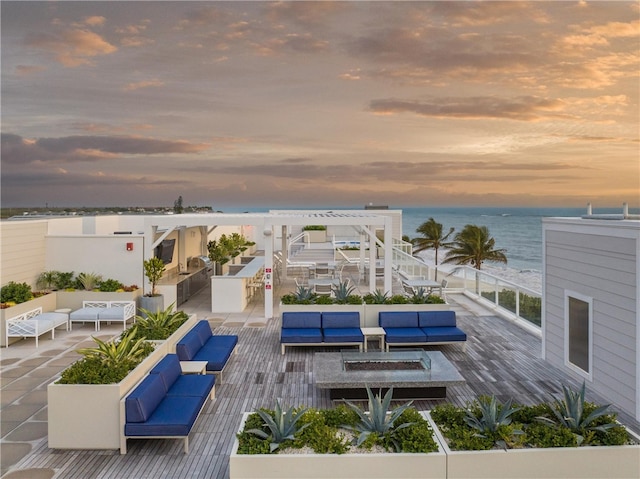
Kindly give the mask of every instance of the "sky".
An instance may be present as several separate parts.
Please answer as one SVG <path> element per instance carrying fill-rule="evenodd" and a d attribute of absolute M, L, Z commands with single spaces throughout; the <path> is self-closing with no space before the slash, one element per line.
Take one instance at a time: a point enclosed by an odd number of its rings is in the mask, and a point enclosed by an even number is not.
<path fill-rule="evenodd" d="M 181 195 L 184 206 L 241 207 L 361 207 L 369 203 L 397 208 L 405 206 L 583 206 L 589 201 L 595 206 L 640 205 L 640 3 L 636 1 L 301 2 L 135 1 L 36 2 L 1 1 L 1 206 L 172 206 Z"/>

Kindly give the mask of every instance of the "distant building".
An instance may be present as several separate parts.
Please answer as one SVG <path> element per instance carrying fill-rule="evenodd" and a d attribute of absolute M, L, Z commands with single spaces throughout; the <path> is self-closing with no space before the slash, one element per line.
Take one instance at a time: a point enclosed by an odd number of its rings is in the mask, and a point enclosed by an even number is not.
<path fill-rule="evenodd" d="M 621 216 L 607 218 L 603 216 L 591 215 L 581 218 L 543 218 L 543 280 L 542 355 L 548 362 L 574 376 L 577 380 L 584 379 L 589 388 L 607 398 L 640 421 L 640 221 Z"/>

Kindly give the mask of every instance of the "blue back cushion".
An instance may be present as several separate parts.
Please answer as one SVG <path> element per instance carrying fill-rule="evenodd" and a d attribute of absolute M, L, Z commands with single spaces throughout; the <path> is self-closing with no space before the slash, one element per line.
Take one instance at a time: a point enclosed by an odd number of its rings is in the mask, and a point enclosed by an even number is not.
<path fill-rule="evenodd" d="M 418 319 L 418 312 L 406 312 L 379 312 L 379 324 L 382 328 L 387 327 L 400 328 L 405 327 L 413 327 L 417 328 L 419 324 Z"/>
<path fill-rule="evenodd" d="M 159 374 L 162 378 L 165 384 L 166 389 L 169 390 L 174 383 L 182 374 L 182 370 L 177 354 L 168 354 L 151 369 L 150 374 Z"/>
<path fill-rule="evenodd" d="M 456 327 L 456 318 L 455 311 L 450 310 L 448 311 L 422 311 L 418 313 L 420 327 Z"/>
<path fill-rule="evenodd" d="M 322 312 L 322 328 L 360 328 L 360 317 L 359 312 L 356 311 L 352 312 Z"/>
<path fill-rule="evenodd" d="M 210 326 L 207 320 L 200 320 L 192 329 L 192 331 L 196 331 L 201 341 L 201 345 L 204 345 L 208 339 L 212 336 L 212 331 Z"/>
<path fill-rule="evenodd" d="M 196 353 L 199 351 L 203 344 L 197 330 L 191 329 L 176 345 L 176 352 L 178 356 L 180 361 L 188 361 L 192 360 Z"/>
<path fill-rule="evenodd" d="M 160 375 L 156 374 L 150 374 L 130 393 L 125 402 L 126 422 L 144 422 L 149 418 L 160 403 L 165 397 L 167 390 Z"/>
<path fill-rule="evenodd" d="M 282 328 L 314 328 L 321 329 L 321 312 L 284 312 L 282 315 Z"/>

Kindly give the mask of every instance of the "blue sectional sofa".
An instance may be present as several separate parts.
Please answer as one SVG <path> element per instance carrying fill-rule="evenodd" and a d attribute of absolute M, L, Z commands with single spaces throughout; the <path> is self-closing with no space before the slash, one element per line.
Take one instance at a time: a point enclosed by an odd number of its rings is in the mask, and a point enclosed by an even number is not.
<path fill-rule="evenodd" d="M 284 312 L 282 316 L 281 339 L 281 353 L 285 354 L 285 346 L 317 346 L 321 345 L 342 346 L 358 346 L 361 351 L 365 340 L 360 327 L 360 313 L 355 312 Z"/>
<path fill-rule="evenodd" d="M 419 345 L 434 345 L 456 343 L 461 343 L 465 351 L 467 336 L 456 324 L 456 316 L 454 311 L 450 311 L 386 312 L 379 312 L 379 324 L 385 331 L 386 350 L 388 351 L 390 346 Z"/>
<path fill-rule="evenodd" d="M 238 341 L 238 336 L 234 335 L 213 335 L 210 325 L 207 320 L 201 320 L 181 339 L 176 343 L 176 353 L 180 361 L 207 361 L 207 365 L 206 369 L 208 373 L 218 374 L 218 379 L 221 379 L 221 374 L 229 359 L 234 351 Z"/>
<path fill-rule="evenodd" d="M 136 387 L 122 401 L 124 424 L 120 448 L 121 455 L 127 453 L 127 438 L 182 438 L 184 442 L 184 453 L 189 453 L 188 436 L 208 398 L 213 398 L 215 393 L 215 377 L 210 375 L 183 375 L 177 355 L 169 354 L 162 359 Z"/>

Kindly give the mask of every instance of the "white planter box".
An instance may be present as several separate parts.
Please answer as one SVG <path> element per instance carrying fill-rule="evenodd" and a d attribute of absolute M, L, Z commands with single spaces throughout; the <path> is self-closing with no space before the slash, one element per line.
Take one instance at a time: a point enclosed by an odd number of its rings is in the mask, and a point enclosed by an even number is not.
<path fill-rule="evenodd" d="M 483 479 L 554 478 L 573 479 L 622 478 L 637 479 L 640 475 L 640 445 L 561 448 L 520 449 L 479 451 L 453 451 L 449 449 L 443 436 L 435 424 L 431 421 L 434 430 L 447 455 L 447 479 Z"/>
<path fill-rule="evenodd" d="M 63 306 L 57 306 L 57 292 L 52 292 L 50 293 L 5 309 L 0 309 L 0 346 L 6 346 L 5 342 L 6 336 L 6 319 L 12 318 L 32 310 L 42 307 L 42 312 L 49 312 Z M 21 338 L 10 338 L 10 344 L 15 341 L 19 341 Z"/>
<path fill-rule="evenodd" d="M 323 243 L 327 242 L 327 234 L 326 230 L 305 230 L 304 233 L 309 238 L 309 242 L 312 243 Z"/>
<path fill-rule="evenodd" d="M 198 321 L 196 315 L 192 315 L 170 338 L 163 342 L 139 365 L 119 383 L 102 385 L 72 384 L 62 384 L 50 383 L 47 388 L 48 412 L 48 444 L 50 448 L 63 449 L 119 449 L 123 430 L 124 418 L 121 418 L 120 401 L 166 354 L 175 352 L 175 345 Z"/>
<path fill-rule="evenodd" d="M 260 455 L 237 455 L 238 443 L 236 438 L 230 458 L 230 479 L 269 478 L 285 479 L 326 478 L 334 479 L 345 478 L 389 479 L 438 478 L 446 478 L 446 457 L 442 451 L 425 454 L 399 453 L 345 454 L 282 454 Z M 243 429 L 246 418 L 250 413 L 244 413 L 239 431 Z"/>

